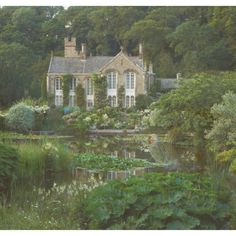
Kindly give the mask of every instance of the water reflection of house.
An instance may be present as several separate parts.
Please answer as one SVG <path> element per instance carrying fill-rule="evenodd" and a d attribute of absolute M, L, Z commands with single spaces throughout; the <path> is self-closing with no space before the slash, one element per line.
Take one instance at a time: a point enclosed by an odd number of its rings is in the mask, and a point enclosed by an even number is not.
<path fill-rule="evenodd" d="M 136 156 L 136 152 L 134 151 L 130 151 L 124 150 L 122 151 L 113 151 L 110 155 L 114 157 L 115 157 L 119 158 L 117 157 L 130 158 L 135 158 Z"/>
<path fill-rule="evenodd" d="M 136 152 L 134 151 L 130 151 L 124 150 L 124 157 L 127 158 L 135 158 L 136 156 Z"/>

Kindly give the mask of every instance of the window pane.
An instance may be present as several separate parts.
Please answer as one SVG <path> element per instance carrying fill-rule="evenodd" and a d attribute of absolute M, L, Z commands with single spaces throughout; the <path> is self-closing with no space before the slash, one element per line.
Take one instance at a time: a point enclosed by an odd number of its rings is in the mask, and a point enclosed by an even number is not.
<path fill-rule="evenodd" d="M 93 106 L 93 101 L 89 99 L 88 101 L 87 99 L 87 106 L 88 108 L 92 108 Z"/>
<path fill-rule="evenodd" d="M 87 89 L 87 95 L 92 95 L 93 93 L 93 86 L 92 81 L 93 80 L 89 79 L 87 81 L 87 87 L 86 85 Z"/>
<path fill-rule="evenodd" d="M 55 84 L 56 90 L 61 90 L 61 80 L 57 78 L 55 81 Z"/>
<path fill-rule="evenodd" d="M 110 72 L 107 76 L 108 86 L 109 89 L 111 89 L 111 74 Z"/>
<path fill-rule="evenodd" d="M 131 79 L 131 89 L 134 89 L 134 73 L 132 72 L 130 73 Z"/>
<path fill-rule="evenodd" d="M 107 85 L 108 89 L 116 89 L 116 72 L 111 72 L 107 74 Z"/>
<path fill-rule="evenodd" d="M 76 86 L 76 79 L 74 78 L 73 77 L 70 81 L 70 90 L 75 90 Z"/>
<path fill-rule="evenodd" d="M 129 71 L 126 75 L 126 88 L 129 89 L 130 89 L 130 82 Z"/>
<path fill-rule="evenodd" d="M 113 72 L 113 84 L 112 88 L 115 89 L 116 87 L 116 73 Z"/>
<path fill-rule="evenodd" d="M 131 96 L 131 106 L 134 106 L 134 96 Z"/>

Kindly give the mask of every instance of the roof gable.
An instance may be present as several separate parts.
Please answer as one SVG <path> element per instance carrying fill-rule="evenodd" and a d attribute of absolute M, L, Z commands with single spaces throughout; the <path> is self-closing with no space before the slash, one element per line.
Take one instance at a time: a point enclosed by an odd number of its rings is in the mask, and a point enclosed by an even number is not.
<path fill-rule="evenodd" d="M 126 55 L 123 51 L 120 51 L 119 53 L 104 65 L 101 67 L 99 71 L 102 72 L 107 71 L 105 70 L 113 69 L 122 68 L 123 71 L 130 69 L 138 70 L 140 72 L 144 72 L 142 60 L 137 57 L 130 57 Z"/>
<path fill-rule="evenodd" d="M 125 71 L 123 70 L 129 69 L 138 70 L 141 74 L 143 71 L 143 67 L 142 60 L 137 57 L 130 57 L 121 51 L 115 57 L 107 56 L 93 56 L 89 57 L 85 60 L 81 60 L 80 58 L 74 58 L 56 57 L 52 57 L 50 63 L 48 71 L 48 73 L 63 74 L 88 74 L 101 72 L 101 73 L 112 67 L 119 68 L 120 71 Z"/>

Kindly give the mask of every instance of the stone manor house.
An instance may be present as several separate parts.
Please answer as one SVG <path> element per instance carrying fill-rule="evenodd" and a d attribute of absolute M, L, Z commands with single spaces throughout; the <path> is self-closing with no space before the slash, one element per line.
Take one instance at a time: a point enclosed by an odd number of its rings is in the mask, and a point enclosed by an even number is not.
<path fill-rule="evenodd" d="M 124 88 L 124 107 L 130 107 L 135 105 L 136 97 L 141 94 L 146 94 L 150 87 L 154 79 L 154 75 L 151 63 L 148 70 L 143 61 L 143 51 L 141 43 L 139 46 L 139 56 L 129 56 L 121 47 L 121 51 L 115 56 L 87 56 L 86 48 L 86 44 L 82 43 L 80 53 L 77 52 L 76 47 L 76 39 L 72 37 L 64 39 L 64 57 L 52 56 L 49 67 L 47 77 L 47 92 L 54 102 L 56 106 L 76 106 L 76 86 L 80 83 L 85 90 L 85 100 L 87 109 L 91 109 L 94 105 L 94 90 L 92 80 L 92 76 L 94 73 L 104 75 L 107 80 L 107 96 L 110 106 L 114 107 L 118 106 L 118 90 L 122 85 Z M 73 76 L 70 83 L 69 100 L 69 104 L 63 104 L 63 89 L 62 91 L 63 75 L 69 74 Z"/>

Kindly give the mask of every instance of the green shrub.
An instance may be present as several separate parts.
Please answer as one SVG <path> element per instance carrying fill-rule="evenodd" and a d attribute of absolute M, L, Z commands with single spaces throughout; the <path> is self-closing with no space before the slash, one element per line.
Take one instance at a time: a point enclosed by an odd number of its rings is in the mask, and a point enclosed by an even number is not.
<path fill-rule="evenodd" d="M 150 97 L 144 94 L 141 94 L 137 96 L 136 99 L 135 106 L 137 110 L 143 110 L 147 108 L 153 101 Z"/>
<path fill-rule="evenodd" d="M 65 130 L 65 123 L 63 119 L 62 120 L 63 114 L 63 110 L 60 108 L 51 108 L 47 113 L 46 120 L 44 125 L 43 128 L 47 130 L 62 131 L 64 128 Z"/>
<path fill-rule="evenodd" d="M 6 123 L 8 127 L 14 130 L 21 131 L 28 131 L 32 129 L 34 125 L 34 109 L 30 106 L 26 105 L 23 103 L 19 103 L 17 104 L 12 106 L 6 116 Z"/>
<path fill-rule="evenodd" d="M 11 189 L 11 186 L 13 182 L 16 178 L 16 173 L 18 165 L 18 158 L 19 160 L 18 154 L 14 148 L 1 144 L 0 145 L 0 200 L 2 197 L 6 197 L 8 201 L 10 196 L 9 194 Z"/>
<path fill-rule="evenodd" d="M 74 160 L 74 166 L 78 166 L 83 168 L 87 168 L 89 169 L 106 171 L 113 170 L 128 170 L 132 169 L 136 167 L 150 167 L 156 165 L 153 163 L 149 162 L 145 160 L 128 158 L 119 158 L 101 154 L 89 153 L 80 153 Z"/>
<path fill-rule="evenodd" d="M 199 174 L 171 173 L 167 174 L 157 173 L 153 173 L 139 177 L 135 176 L 128 179 L 120 181 L 116 180 L 108 182 L 106 185 L 96 188 L 90 192 L 87 197 L 80 201 L 77 210 L 82 229 L 176 229 L 224 229 L 229 227 L 228 224 L 230 218 L 228 202 L 228 196 L 220 197 L 212 186 L 212 180 L 207 177 L 203 177 Z"/>

